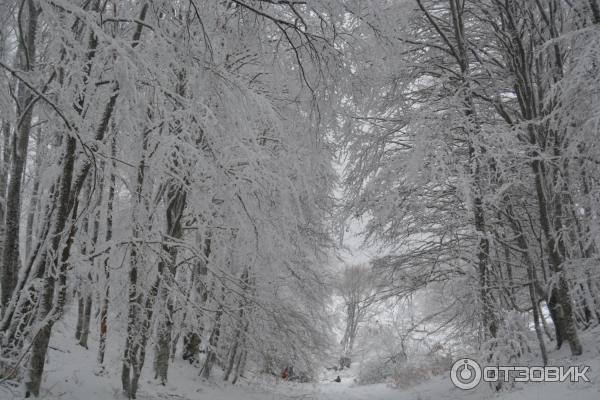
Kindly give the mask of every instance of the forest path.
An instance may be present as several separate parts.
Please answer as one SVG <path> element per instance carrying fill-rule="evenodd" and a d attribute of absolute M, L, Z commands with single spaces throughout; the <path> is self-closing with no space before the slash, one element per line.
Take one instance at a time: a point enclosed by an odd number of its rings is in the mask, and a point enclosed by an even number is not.
<path fill-rule="evenodd" d="M 152 359 L 150 355 L 143 371 L 138 400 L 456 400 L 460 399 L 475 400 L 493 399 L 498 400 L 560 400 L 564 399 L 595 400 L 600 399 L 600 336 L 595 332 L 587 332 L 583 337 L 589 350 L 580 357 L 571 357 L 567 349 L 551 352 L 551 363 L 555 365 L 590 365 L 590 383 L 555 383 L 525 384 L 508 392 L 494 393 L 484 384 L 480 384 L 475 390 L 465 391 L 455 388 L 446 374 L 432 378 L 418 385 L 404 389 L 392 387 L 386 384 L 358 385 L 354 382 L 355 370 L 342 372 L 342 383 L 331 381 L 336 376 L 329 375 L 319 382 L 302 384 L 277 380 L 270 376 L 257 377 L 252 381 L 243 381 L 236 385 L 224 383 L 217 369 L 209 382 L 199 378 L 197 368 L 191 368 L 187 362 L 177 359 L 170 367 L 168 385 L 162 386 L 152 377 Z M 92 337 L 90 349 L 72 345 L 73 320 L 68 318 L 57 323 L 57 334 L 52 338 L 41 398 L 45 400 L 123 400 L 120 384 L 121 347 L 118 342 L 110 346 L 104 372 L 100 372 L 96 363 L 96 338 Z M 23 398 L 19 389 L 0 384 L 0 400 L 10 400 Z"/>
<path fill-rule="evenodd" d="M 461 399 L 474 400 L 560 400 L 565 399 L 588 400 L 596 400 L 600 398 L 600 387 L 596 374 L 592 374 L 592 382 L 576 384 L 570 383 L 532 383 L 514 390 L 499 393 L 495 393 L 481 383 L 476 389 L 466 391 L 454 388 L 447 377 L 437 377 L 417 386 L 405 389 L 396 389 L 383 384 L 356 386 L 352 384 L 335 384 L 323 383 L 317 384 L 311 393 L 283 396 L 273 393 L 273 397 L 266 397 L 265 400 L 383 400 L 457 400 Z"/>

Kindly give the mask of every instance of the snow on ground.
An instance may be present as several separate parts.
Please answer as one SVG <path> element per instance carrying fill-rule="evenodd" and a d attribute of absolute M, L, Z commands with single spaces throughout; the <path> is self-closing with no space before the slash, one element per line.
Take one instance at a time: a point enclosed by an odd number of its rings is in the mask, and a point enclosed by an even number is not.
<path fill-rule="evenodd" d="M 152 353 L 148 355 L 138 394 L 139 400 L 436 400 L 479 399 L 512 400 L 563 400 L 600 400 L 600 330 L 582 335 L 586 351 L 582 357 L 572 358 L 566 349 L 550 353 L 550 365 L 588 365 L 592 368 L 589 374 L 590 383 L 526 383 L 507 391 L 495 393 L 484 384 L 480 384 L 475 390 L 466 391 L 455 388 L 450 381 L 449 374 L 433 378 L 417 386 L 402 389 L 383 384 L 361 386 L 354 383 L 355 368 L 341 372 L 342 382 L 338 383 L 332 381 L 338 373 L 331 371 L 323 375 L 320 382 L 304 384 L 280 381 L 270 376 L 241 382 L 234 386 L 223 383 L 217 372 L 211 381 L 202 380 L 198 375 L 199 370 L 180 360 L 171 365 L 169 373 L 169 383 L 165 386 L 158 385 L 152 378 Z M 42 387 L 41 398 L 45 400 L 102 400 L 123 399 L 120 388 L 120 356 L 121 348 L 116 342 L 121 339 L 116 338 L 109 349 L 105 371 L 99 371 L 96 362 L 97 339 L 91 337 L 89 351 L 73 344 L 74 321 L 70 318 L 57 323 L 51 344 L 46 374 Z M 21 392 L 0 384 L 0 400 L 10 400 L 22 398 Z"/>

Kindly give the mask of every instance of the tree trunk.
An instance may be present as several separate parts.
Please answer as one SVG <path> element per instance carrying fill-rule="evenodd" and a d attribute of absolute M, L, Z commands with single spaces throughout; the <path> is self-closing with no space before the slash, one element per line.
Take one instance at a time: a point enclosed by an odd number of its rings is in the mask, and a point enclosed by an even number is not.
<path fill-rule="evenodd" d="M 81 333 L 79 341 L 79 345 L 87 349 L 89 344 L 87 344 L 90 328 L 90 324 L 92 308 L 92 297 L 91 293 L 86 293 L 85 299 L 84 310 L 82 325 Z"/>
<path fill-rule="evenodd" d="M 80 335 L 79 345 L 87 349 L 88 347 L 88 340 L 90 329 L 91 316 L 93 299 L 94 277 L 91 273 L 97 269 L 95 259 L 92 263 L 92 271 L 89 271 L 87 275 L 87 281 L 85 293 L 85 300 L 84 313 L 82 321 L 81 336 Z M 96 192 L 97 190 L 95 206 L 93 206 L 92 223 L 92 233 L 90 243 L 90 250 L 82 246 L 82 254 L 92 253 L 92 255 L 95 251 L 98 239 L 100 222 L 100 212 L 103 196 L 104 179 L 103 181 L 102 175 L 98 181 Z M 100 168 L 103 174 L 104 166 L 104 162 L 102 162 Z M 84 222 L 87 229 L 88 223 L 87 219 Z M 91 190 L 88 190 L 88 196 L 91 196 Z M 90 189 L 91 187 L 91 179 L 87 179 L 90 183 Z"/>
<path fill-rule="evenodd" d="M 2 142 L 2 162 L 0 172 L 0 257 L 2 256 L 3 252 L 5 237 L 6 194 L 8 174 L 10 166 L 10 150 L 11 126 L 8 121 L 3 121 L 1 126 Z"/>
<path fill-rule="evenodd" d="M 541 355 L 545 367 L 548 362 L 548 358 L 540 320 L 544 316 L 540 316 L 537 297 L 535 287 L 536 278 L 533 264 L 528 264 L 528 273 L 530 281 L 529 286 L 529 291 L 532 307 L 533 318 L 534 322 L 534 326 L 540 349 Z"/>
<path fill-rule="evenodd" d="M 35 100 L 33 93 L 20 81 L 17 81 L 17 109 L 19 113 L 12 150 L 10 176 L 6 198 L 5 237 L 0 271 L 1 291 L 0 304 L 4 309 L 10 300 L 13 291 L 17 283 L 20 262 L 19 247 L 19 241 L 22 183 L 22 178 L 24 173 Z M 22 71 L 32 71 L 36 50 L 36 38 L 38 12 L 33 0 L 27 0 L 27 4 L 22 3 L 23 13 L 26 19 L 26 36 L 21 38 L 17 52 L 17 64 Z"/>
<path fill-rule="evenodd" d="M 51 332 L 53 324 L 60 315 L 64 306 L 66 287 L 66 274 L 67 260 L 70 243 L 66 243 L 60 259 L 56 257 L 55 261 L 58 266 L 58 279 L 56 279 L 53 272 L 48 263 L 46 265 L 46 271 L 36 318 L 40 325 L 39 331 L 33 335 L 33 340 L 31 346 L 31 354 L 28 377 L 25 383 L 27 393 L 32 393 L 35 397 L 39 396 L 39 390 Z M 57 211 L 55 220 L 50 254 L 57 254 L 59 249 L 63 232 L 67 224 L 69 211 L 68 206 L 71 193 L 71 187 L 75 157 L 76 140 L 73 136 L 69 136 L 65 142 L 65 154 L 63 160 L 60 189 L 57 201 Z M 58 284 L 58 294 L 54 300 L 55 284 Z"/>
<path fill-rule="evenodd" d="M 89 160 L 82 166 L 75 180 L 73 178 L 76 144 L 75 135 L 70 134 L 65 141 L 65 153 L 57 203 L 57 209 L 50 253 L 55 258 L 54 262 L 58 267 L 58 279 L 55 279 L 49 267 L 52 264 L 46 263 L 46 275 L 36 319 L 41 322 L 40 333 L 34 335 L 31 347 L 31 355 L 29 372 L 26 384 L 27 392 L 38 396 L 41 379 L 51 331 L 53 323 L 61 315 L 66 295 L 66 274 L 68 259 L 76 230 L 75 221 L 77 214 L 77 199 L 83 184 L 91 167 Z M 97 141 L 102 141 L 107 130 L 112 116 L 118 95 L 118 90 L 115 90 L 104 108 L 94 135 Z M 54 256 L 58 251 L 70 212 L 74 221 L 68 232 L 66 242 L 59 258 Z M 133 47 L 138 45 L 143 25 L 138 24 L 133 36 Z M 142 7 L 139 20 L 144 20 L 149 5 L 145 3 Z M 58 292 L 54 302 L 54 284 L 57 280 Z M 88 59 L 87 75 L 91 68 L 91 59 Z M 114 83 L 115 89 L 118 89 L 118 84 Z M 50 303 L 54 303 L 53 307 L 49 308 Z M 76 187 L 71 187 L 74 181 Z M 94 39 L 93 32 L 90 37 Z M 95 43 L 95 39 L 90 41 Z"/>
<path fill-rule="evenodd" d="M 550 300 L 548 304 L 551 315 L 555 325 L 557 345 L 557 349 L 561 347 L 563 340 L 568 340 L 572 355 L 578 355 L 582 354 L 582 347 L 577 334 L 573 313 L 572 304 L 568 283 L 564 274 L 563 267 L 564 260 L 563 256 L 565 253 L 564 244 L 561 238 L 556 239 L 550 223 L 544 185 L 543 170 L 543 166 L 538 158 L 531 162 L 535 177 L 535 182 L 536 190 L 540 212 L 540 222 L 546 241 L 546 247 L 549 254 L 549 259 L 552 272 L 558 277 L 557 282 L 550 290 Z M 555 220 L 559 220 L 559 216 L 555 216 Z M 555 221 L 555 224 L 563 224 Z"/>
<path fill-rule="evenodd" d="M 88 283 L 88 278 L 80 276 L 77 280 L 76 287 L 78 307 L 77 308 L 77 320 L 75 337 L 79 344 L 82 337 L 82 333 L 84 329 L 86 309 L 90 290 L 91 290 Z M 82 231 L 86 239 L 89 231 L 89 220 L 88 213 L 84 213 L 82 220 Z M 89 198 L 91 189 L 91 180 L 87 179 L 85 183 L 81 199 L 85 201 Z M 83 242 L 81 245 L 81 253 L 84 257 L 87 253 L 87 243 Z"/>
<path fill-rule="evenodd" d="M 157 332 L 157 340 L 155 348 L 154 368 L 155 374 L 155 379 L 159 379 L 161 384 L 165 385 L 167 381 L 168 369 L 171 347 L 172 336 L 173 313 L 174 313 L 172 300 L 169 298 L 170 290 L 172 290 L 173 277 L 171 271 L 163 272 L 159 292 L 159 300 L 162 304 L 161 308 L 162 313 L 159 317 Z M 175 258 L 171 258 L 170 262 L 174 262 Z M 171 256 L 176 255 L 175 251 Z M 166 269 L 163 265 L 162 269 Z"/>
<path fill-rule="evenodd" d="M 135 350 L 138 346 L 140 325 L 138 315 L 141 308 L 141 296 L 138 292 L 138 243 L 132 243 L 129 260 L 128 305 L 128 311 L 127 334 L 124 353 L 121 379 L 123 390 L 128 399 L 132 399 L 136 397 L 137 385 L 135 378 L 138 368 L 137 362 L 138 356 Z M 147 133 L 144 133 L 142 140 L 142 157 L 138 166 L 135 199 L 132 209 L 133 211 L 132 223 L 133 229 L 132 235 L 134 240 L 141 236 L 140 219 L 137 214 L 144 203 L 143 199 L 143 195 L 145 172 L 145 154 L 147 147 Z M 132 371 L 134 379 L 132 379 Z"/>
<path fill-rule="evenodd" d="M 208 345 L 206 351 L 206 357 L 200 373 L 203 378 L 208 379 L 210 376 L 211 371 L 214 364 L 217 359 L 217 351 L 219 343 L 220 332 L 221 326 L 221 319 L 223 312 L 223 305 L 220 303 L 217 310 L 213 327 L 208 341 Z"/>
<path fill-rule="evenodd" d="M 31 250 L 33 239 L 33 230 L 35 217 L 39 201 L 39 191 L 42 163 L 42 136 L 39 130 L 36 139 L 35 173 L 34 178 L 29 205 L 29 209 L 27 214 L 26 229 L 26 242 L 25 251 L 26 259 L 31 256 Z"/>
<path fill-rule="evenodd" d="M 98 356 L 98 362 L 101 366 L 104 361 L 108 328 L 107 320 L 108 316 L 110 289 L 110 277 L 109 256 L 105 255 L 103 260 L 104 282 L 105 287 L 102 293 L 102 298 L 100 307 L 100 320 Z M 113 211 L 113 206 L 115 194 L 115 187 L 116 181 L 115 170 L 116 144 L 116 138 L 117 132 L 113 128 L 113 135 L 111 139 L 111 157 L 112 157 L 108 191 L 106 219 L 106 226 L 105 239 L 108 244 L 112 239 Z"/>
<path fill-rule="evenodd" d="M 167 379 L 172 339 L 172 331 L 174 308 L 172 298 L 168 295 L 173 288 L 175 278 L 177 250 L 175 246 L 167 245 L 163 245 L 163 250 L 166 255 L 167 260 L 159 262 L 158 272 L 161 280 L 160 289 L 160 301 L 162 312 L 159 317 L 159 321 L 157 333 L 157 344 L 155 350 L 155 358 L 154 362 L 155 374 L 155 379 L 159 379 L 163 385 L 166 383 Z M 167 191 L 169 200 L 166 212 L 167 228 L 168 237 L 179 241 L 183 236 L 183 231 L 181 221 L 186 204 L 186 194 L 181 186 L 176 185 Z"/>
<path fill-rule="evenodd" d="M 81 338 L 81 335 L 85 310 L 85 305 L 84 296 L 80 293 L 78 293 L 77 298 L 77 320 L 75 332 L 75 337 L 78 342 Z"/>
<path fill-rule="evenodd" d="M 247 352 L 244 348 L 240 354 L 240 355 L 236 364 L 236 366 L 233 381 L 232 379 L 232 384 L 234 384 L 238 381 L 239 377 L 243 375 L 243 372 L 245 368 L 247 357 Z"/>
<path fill-rule="evenodd" d="M 2 200 L 0 203 L 0 224 L 3 228 L 5 216 L 5 204 L 6 188 L 8 176 L 10 165 L 10 159 L 11 125 L 8 121 L 3 121 L 1 126 L 2 144 L 2 161 L 0 173 L 0 196 Z"/>
<path fill-rule="evenodd" d="M 542 74 L 551 73 L 551 78 L 559 80 L 562 75 L 562 60 L 557 42 L 553 48 L 553 55 L 547 60 L 552 71 L 541 71 L 539 63 L 532 61 L 533 53 L 527 49 L 536 44 L 536 38 L 521 35 L 517 21 L 531 16 L 520 15 L 511 3 L 510 7 L 498 8 L 506 20 L 505 33 L 514 39 L 509 42 L 501 42 L 506 48 L 505 54 L 507 66 L 514 79 L 515 91 L 520 110 L 520 118 L 527 124 L 528 146 L 533 149 L 530 153 L 530 163 L 535 183 L 535 191 L 539 212 L 539 221 L 543 235 L 551 272 L 556 283 L 550 290 L 548 304 L 552 318 L 555 324 L 557 337 L 557 346 L 561 346 L 563 339 L 568 341 L 573 355 L 578 355 L 583 352 L 576 330 L 571 297 L 567 279 L 563 270 L 567 255 L 561 232 L 563 225 L 562 206 L 559 193 L 550 184 L 553 179 L 552 164 L 545 162 L 546 150 L 552 150 L 552 156 L 558 159 L 560 155 L 558 132 L 553 131 L 548 125 L 539 123 L 551 111 L 545 109 L 545 102 L 554 102 L 539 83 Z M 555 20 L 547 22 L 551 38 L 556 37 Z"/>
<path fill-rule="evenodd" d="M 159 262 L 159 273 L 161 277 L 160 301 L 162 313 L 159 317 L 157 333 L 157 341 L 154 364 L 155 372 L 155 379 L 159 379 L 164 386 L 167 379 L 172 340 L 172 331 L 174 308 L 173 299 L 169 294 L 173 288 L 176 272 L 177 246 L 163 245 L 163 250 L 167 258 L 166 263 Z M 183 238 L 182 219 L 186 204 L 187 196 L 183 185 L 169 183 L 166 192 L 167 196 L 166 219 L 167 223 L 166 230 L 169 238 L 177 241 Z M 179 79 L 176 88 L 176 93 L 181 96 L 185 96 L 185 71 L 181 71 L 177 74 Z M 175 154 L 173 158 L 174 165 L 178 166 L 178 158 Z M 173 133 L 177 133 L 177 128 L 174 129 Z M 188 183 L 184 177 L 184 184 Z M 175 150 L 179 150 L 176 145 Z"/>
<path fill-rule="evenodd" d="M 239 358 L 239 350 L 241 338 L 244 333 L 245 336 L 245 331 L 247 327 L 246 323 L 244 322 L 245 316 L 245 304 L 241 301 L 239 305 L 238 325 L 235 332 L 234 337 L 234 341 L 233 345 L 231 349 L 224 377 L 224 381 L 228 381 L 231 374 L 234 368 L 236 359 Z M 248 288 L 249 278 L 249 270 L 245 269 L 241 277 L 240 281 L 241 287 L 245 288 L 244 289 L 244 293 Z"/>

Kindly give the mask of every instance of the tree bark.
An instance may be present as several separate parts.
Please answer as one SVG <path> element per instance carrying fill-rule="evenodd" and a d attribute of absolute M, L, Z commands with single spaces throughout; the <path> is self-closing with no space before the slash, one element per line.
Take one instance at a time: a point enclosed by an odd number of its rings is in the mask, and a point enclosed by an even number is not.
<path fill-rule="evenodd" d="M 154 364 L 155 372 L 155 379 L 160 379 L 162 384 L 166 385 L 172 340 L 172 330 L 174 309 L 173 300 L 169 294 L 173 288 L 176 272 L 177 247 L 172 245 L 163 245 L 163 251 L 166 256 L 166 262 L 160 261 L 158 270 L 161 280 L 160 298 L 161 310 L 159 317 L 157 333 L 157 341 Z M 182 220 L 184 211 L 186 207 L 187 196 L 184 185 L 169 183 L 167 190 L 166 225 L 167 237 L 171 240 L 177 241 L 183 238 Z M 178 82 L 176 91 L 181 97 L 185 96 L 185 71 L 181 71 L 178 75 Z M 174 167 L 179 166 L 176 154 L 173 158 Z M 174 128 L 172 134 L 178 133 L 178 128 Z M 184 177 L 184 184 L 188 183 Z M 176 145 L 175 151 L 179 150 Z"/>
<path fill-rule="evenodd" d="M 200 375 L 207 380 L 210 376 L 211 371 L 214 364 L 217 359 L 217 352 L 219 343 L 221 326 L 221 320 L 223 312 L 223 306 L 222 301 L 220 301 L 215 316 L 213 327 L 210 334 L 206 348 L 206 357 L 201 370 Z M 222 286 L 222 292 L 224 289 Z"/>
<path fill-rule="evenodd" d="M 19 113 L 19 119 L 14 132 L 15 136 L 12 148 L 11 166 L 6 198 L 5 237 L 0 272 L 1 290 L 0 305 L 3 309 L 10 300 L 13 291 L 17 283 L 20 263 L 19 246 L 20 217 L 21 207 L 22 178 L 24 173 L 35 100 L 35 95 L 19 80 L 17 86 L 17 109 Z M 20 38 L 17 53 L 17 64 L 20 69 L 28 72 L 33 70 L 36 51 L 36 39 L 38 11 L 33 0 L 27 0 L 26 4 L 22 2 L 22 12 L 26 19 L 26 36 Z"/>
<path fill-rule="evenodd" d="M 94 277 L 92 273 L 96 268 L 96 261 L 92 260 L 92 270 L 87 273 L 87 284 L 85 285 L 85 301 L 84 312 L 82 320 L 81 337 L 80 335 L 79 345 L 87 349 L 88 347 L 88 339 L 89 335 L 93 300 Z M 94 253 L 98 240 L 100 221 L 100 211 L 103 197 L 104 183 L 102 176 L 100 176 L 96 190 L 96 201 L 92 211 L 92 234 L 90 240 L 90 250 L 83 246 L 81 254 Z M 100 168 L 103 174 L 104 161 L 102 162 Z M 84 224 L 88 225 L 87 219 Z M 89 179 L 90 183 L 91 188 L 91 179 Z M 91 191 L 87 192 L 91 195 Z"/>
<path fill-rule="evenodd" d="M 79 340 L 79 345 L 87 349 L 89 345 L 87 344 L 89 335 L 92 307 L 92 297 L 91 293 L 86 293 L 85 299 L 84 310 L 81 333 Z"/>
<path fill-rule="evenodd" d="M 42 134 L 38 131 L 36 139 L 35 171 L 29 204 L 29 208 L 27 216 L 26 227 L 26 239 L 25 254 L 27 260 L 31 255 L 31 249 L 33 241 L 33 232 L 35 217 L 39 202 L 39 191 L 41 174 L 42 164 Z"/>
<path fill-rule="evenodd" d="M 109 255 L 105 255 L 103 259 L 104 283 L 105 287 L 102 293 L 102 298 L 100 312 L 100 320 L 98 356 L 98 362 L 101 366 L 104 361 L 108 328 L 108 316 L 110 293 L 110 276 Z M 113 135 L 111 139 L 111 169 L 109 181 L 107 204 L 106 209 L 106 225 L 105 240 L 107 244 L 112 240 L 113 210 L 113 206 L 115 195 L 115 191 L 116 177 L 115 173 L 116 141 L 117 132 L 113 128 Z"/>
<path fill-rule="evenodd" d="M 224 381 L 228 381 L 230 376 L 233 371 L 235 365 L 235 361 L 239 358 L 241 337 L 246 333 L 247 324 L 245 322 L 245 309 L 246 305 L 241 300 L 239 306 L 238 324 L 234 336 L 234 342 L 231 348 L 229 357 L 224 377 Z M 249 273 L 248 269 L 245 269 L 241 277 L 240 282 L 241 286 L 244 288 L 244 292 L 248 289 L 249 277 Z"/>
<path fill-rule="evenodd" d="M 39 396 L 40 385 L 51 332 L 53 324 L 60 315 L 64 306 L 66 291 L 66 272 L 69 243 L 67 243 L 60 258 L 55 260 L 58 266 L 57 277 L 48 264 L 46 271 L 36 318 L 40 323 L 39 331 L 33 335 L 29 370 L 25 384 L 27 393 L 32 393 L 35 397 Z M 54 225 L 51 249 L 51 254 L 57 254 L 60 246 L 62 235 L 67 223 L 69 211 L 68 206 L 71 193 L 71 187 L 75 157 L 76 143 L 74 136 L 69 136 L 65 142 L 65 149 L 59 194 L 57 200 L 57 210 Z M 58 295 L 54 301 L 55 284 L 58 284 Z"/>
<path fill-rule="evenodd" d="M 4 244 L 5 238 L 5 225 L 6 203 L 6 189 L 10 164 L 10 149 L 11 127 L 10 123 L 7 121 L 3 121 L 1 126 L 2 142 L 2 161 L 0 173 L 0 257 L 3 253 Z"/>
<path fill-rule="evenodd" d="M 241 352 L 237 362 L 236 365 L 234 376 L 232 383 L 233 384 L 237 383 L 239 377 L 243 375 L 243 372 L 245 368 L 247 357 L 247 352 L 244 348 Z M 245 342 L 242 344 L 242 348 L 244 346 Z"/>
<path fill-rule="evenodd" d="M 123 390 L 128 399 L 132 399 L 136 398 L 137 386 L 137 382 L 135 377 L 138 372 L 138 357 L 136 349 L 138 346 L 140 325 L 138 315 L 141 309 L 141 296 L 138 292 L 138 254 L 137 243 L 133 243 L 131 247 L 129 259 L 128 288 L 128 311 L 127 334 L 124 353 L 121 378 Z M 142 141 L 142 156 L 137 171 L 136 193 L 134 193 L 135 199 L 132 210 L 133 210 L 132 222 L 133 230 L 132 235 L 134 240 L 139 238 L 141 235 L 140 219 L 137 214 L 144 203 L 143 198 L 145 171 L 145 165 L 147 145 L 147 133 L 144 131 Z"/>

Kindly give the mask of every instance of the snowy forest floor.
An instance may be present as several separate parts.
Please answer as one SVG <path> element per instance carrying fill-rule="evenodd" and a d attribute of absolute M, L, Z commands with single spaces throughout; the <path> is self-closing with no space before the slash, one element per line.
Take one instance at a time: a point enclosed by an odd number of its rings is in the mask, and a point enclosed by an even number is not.
<path fill-rule="evenodd" d="M 411 388 L 397 388 L 387 384 L 357 385 L 354 381 L 357 366 L 341 372 L 342 383 L 332 382 L 337 372 L 322 374 L 320 382 L 303 384 L 282 381 L 270 376 L 245 380 L 233 386 L 222 381 L 217 369 L 209 382 L 198 377 L 199 369 L 191 366 L 179 357 L 171 364 L 168 385 L 160 386 L 152 376 L 152 353 L 148 354 L 142 375 L 137 399 L 144 400 L 361 400 L 380 400 L 495 399 L 503 400 L 532 399 L 546 399 L 597 400 L 600 396 L 600 329 L 581 334 L 587 351 L 582 357 L 572 358 L 566 348 L 550 353 L 549 365 L 590 365 L 590 383 L 527 383 L 496 394 L 483 383 L 473 390 L 465 391 L 453 387 L 448 375 L 438 376 Z M 119 346 L 110 346 L 115 350 L 109 353 L 104 371 L 99 370 L 96 361 L 97 338 L 91 337 L 89 349 L 71 345 L 74 328 L 74 318 L 69 315 L 58 323 L 56 334 L 52 338 L 47 367 L 40 398 L 48 400 L 107 400 L 123 398 L 120 386 L 120 364 Z M 0 400 L 20 399 L 22 391 L 0 383 Z M 113 335 L 115 341 L 121 339 Z"/>

